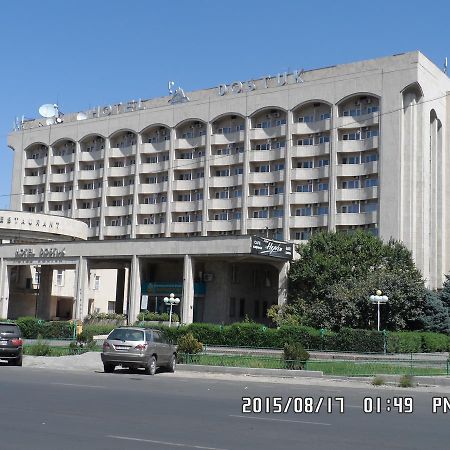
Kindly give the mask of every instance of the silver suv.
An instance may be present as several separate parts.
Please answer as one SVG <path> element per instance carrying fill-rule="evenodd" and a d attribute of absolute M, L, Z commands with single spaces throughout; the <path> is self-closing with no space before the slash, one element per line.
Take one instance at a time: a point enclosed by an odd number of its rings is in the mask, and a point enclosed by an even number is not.
<path fill-rule="evenodd" d="M 156 371 L 157 367 L 163 367 L 171 372 L 175 372 L 176 362 L 176 347 L 165 340 L 160 330 L 148 329 L 136 327 L 121 327 L 113 330 L 104 342 L 101 356 L 104 368 L 104 372 L 109 373 L 113 372 L 118 365 L 132 369 L 139 368 L 144 368 L 146 373 L 150 375 L 154 375 Z"/>

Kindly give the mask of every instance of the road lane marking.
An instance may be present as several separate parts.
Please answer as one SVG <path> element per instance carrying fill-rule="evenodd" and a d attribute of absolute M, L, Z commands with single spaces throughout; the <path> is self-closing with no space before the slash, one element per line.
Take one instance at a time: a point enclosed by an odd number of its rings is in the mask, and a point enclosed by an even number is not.
<path fill-rule="evenodd" d="M 229 417 L 240 418 L 259 420 L 275 421 L 280 422 L 297 423 L 315 425 L 331 426 L 332 424 L 331 423 L 315 422 L 304 421 L 285 419 L 270 418 L 240 415 L 229 415 Z"/>
<path fill-rule="evenodd" d="M 50 384 L 63 386 L 78 387 L 83 387 L 101 389 L 107 389 L 107 387 L 106 386 L 88 385 L 80 384 L 62 383 L 58 382 L 54 382 Z"/>
<path fill-rule="evenodd" d="M 116 439 L 134 441 L 152 443 L 163 445 L 167 445 L 181 447 L 191 448 L 205 450 L 228 450 L 223 448 L 211 447 L 207 447 L 203 446 L 186 444 L 182 443 L 175 443 L 166 441 L 162 441 L 146 439 L 137 438 L 122 436 L 110 435 L 106 435 L 106 437 Z"/>

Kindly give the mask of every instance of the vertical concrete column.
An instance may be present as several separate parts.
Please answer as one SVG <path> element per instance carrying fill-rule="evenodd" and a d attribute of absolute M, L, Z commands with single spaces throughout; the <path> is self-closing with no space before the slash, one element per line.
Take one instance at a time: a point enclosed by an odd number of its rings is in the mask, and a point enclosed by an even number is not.
<path fill-rule="evenodd" d="M 279 272 L 278 289 L 278 305 L 282 306 L 286 303 L 287 299 L 288 285 L 288 275 L 290 264 L 287 260 L 283 265 Z"/>
<path fill-rule="evenodd" d="M 337 160 L 338 138 L 338 131 L 336 128 L 338 121 L 338 107 L 334 105 L 331 108 L 330 131 L 330 135 L 329 150 L 330 160 L 328 168 L 329 172 L 328 200 L 329 204 L 328 219 L 328 231 L 335 231 L 336 227 L 336 219 L 337 209 L 336 205 L 337 183 Z"/>
<path fill-rule="evenodd" d="M 108 158 L 110 147 L 110 138 L 105 138 L 104 152 L 103 167 L 103 172 L 101 192 L 101 209 L 100 214 L 99 235 L 99 239 L 102 240 L 104 239 L 105 223 L 105 213 L 107 205 L 106 204 L 107 181 L 108 169 L 109 164 Z"/>
<path fill-rule="evenodd" d="M 87 259 L 83 257 L 79 257 L 76 267 L 76 285 L 75 310 L 73 316 L 74 319 L 82 320 L 87 315 L 88 309 L 88 299 L 87 290 L 89 287 L 88 272 L 88 268 Z"/>
<path fill-rule="evenodd" d="M 125 285 L 125 268 L 117 268 L 116 285 L 116 290 L 115 309 L 115 313 L 120 314 L 124 314 L 124 299 L 125 293 L 124 295 Z"/>
<path fill-rule="evenodd" d="M 135 165 L 134 181 L 133 192 L 133 202 L 132 213 L 131 234 L 131 238 L 136 238 L 137 217 L 138 207 L 139 209 L 138 198 L 139 174 L 139 169 L 141 161 L 140 160 L 141 156 L 140 155 L 142 140 L 142 135 L 138 132 L 136 142 Z"/>
<path fill-rule="evenodd" d="M 140 266 L 140 262 L 139 258 L 135 255 L 133 255 L 131 263 L 131 267 L 130 280 L 131 278 L 130 289 L 128 295 L 129 299 L 128 304 L 128 323 L 131 324 L 136 323 L 138 315 L 140 311 L 141 297 L 141 283 Z"/>
<path fill-rule="evenodd" d="M 193 322 L 193 314 L 194 292 L 194 285 L 193 268 L 192 257 L 186 254 L 184 258 L 183 277 L 183 293 L 181 301 L 181 321 L 185 324 L 189 324 Z"/>
<path fill-rule="evenodd" d="M 75 149 L 74 168 L 73 175 L 72 194 L 71 213 L 71 217 L 74 218 L 76 217 L 75 210 L 76 212 L 76 194 L 78 191 L 78 186 L 79 164 L 79 160 L 81 149 L 80 142 L 78 141 L 77 140 Z"/>
<path fill-rule="evenodd" d="M 241 200 L 242 204 L 241 223 L 241 235 L 247 234 L 248 204 L 249 182 L 250 162 L 249 164 L 251 148 L 250 143 L 250 138 L 251 120 L 248 116 L 245 119 L 244 152 L 243 170 L 242 183 L 242 193 Z"/>
<path fill-rule="evenodd" d="M 291 175 L 292 159 L 291 155 L 292 143 L 292 135 L 293 113 L 290 109 L 287 113 L 286 130 L 285 159 L 284 182 L 283 226 L 283 240 L 290 240 L 290 203 L 291 181 Z"/>
<path fill-rule="evenodd" d="M 173 192 L 174 170 L 175 158 L 175 151 L 176 131 L 173 127 L 170 130 L 170 144 L 169 157 L 168 180 L 168 186 L 166 202 L 165 234 L 164 232 L 164 237 L 170 237 L 171 233 L 171 227 L 172 219 L 171 214 L 172 210 Z"/>
<path fill-rule="evenodd" d="M 53 147 L 49 145 L 47 149 L 47 153 L 46 174 L 45 182 L 44 195 L 44 208 L 43 212 L 47 214 L 50 211 L 49 206 L 50 190 L 51 162 L 51 156 L 53 152 Z"/>
<path fill-rule="evenodd" d="M 212 126 L 209 121 L 206 125 L 206 141 L 204 161 L 203 168 L 204 166 L 204 176 L 203 195 L 202 222 L 202 227 L 201 232 L 202 236 L 207 236 L 208 214 L 209 184 L 210 174 L 211 148 L 211 144 Z"/>
<path fill-rule="evenodd" d="M 4 319 L 8 318 L 9 295 L 9 291 L 10 269 L 3 258 L 1 258 L 0 263 L 0 318 L 4 318 Z"/>
<path fill-rule="evenodd" d="M 40 277 L 39 292 L 37 298 L 37 317 L 41 319 L 48 320 L 52 317 L 52 292 L 53 270 L 53 266 L 47 265 L 42 265 L 41 268 Z"/>

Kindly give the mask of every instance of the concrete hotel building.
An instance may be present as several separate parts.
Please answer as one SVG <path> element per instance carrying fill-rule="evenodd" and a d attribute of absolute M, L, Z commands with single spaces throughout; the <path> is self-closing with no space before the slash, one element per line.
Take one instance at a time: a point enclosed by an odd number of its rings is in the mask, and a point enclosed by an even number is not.
<path fill-rule="evenodd" d="M 137 275 L 130 272 L 130 297 L 146 291 L 135 286 L 161 281 L 167 266 L 169 274 L 181 273 L 203 283 L 205 273 L 215 272 L 215 294 L 237 281 L 236 264 L 243 264 L 240 277 L 254 279 L 244 290 L 247 297 L 257 283 L 275 289 L 260 293 L 260 306 L 242 306 L 240 291 L 212 301 L 212 290 L 199 299 L 198 316 L 192 315 L 192 298 L 186 306 L 184 321 L 201 320 L 232 322 L 233 301 L 251 317 L 272 303 L 282 302 L 287 262 L 256 259 L 233 260 L 229 249 L 247 235 L 258 235 L 281 241 L 300 242 L 319 230 L 368 230 L 386 240 L 392 237 L 402 240 L 411 250 L 430 287 L 439 287 L 448 269 L 450 211 L 444 204 L 450 193 L 448 154 L 449 150 L 450 84 L 448 77 L 419 51 L 389 57 L 247 81 L 239 81 L 185 94 L 180 88 L 168 97 L 96 108 L 81 115 L 67 113 L 58 124 L 47 125 L 44 118 L 25 123 L 9 136 L 9 145 L 15 152 L 11 206 L 13 210 L 62 216 L 86 222 L 89 242 L 80 243 L 93 256 L 89 264 L 106 267 L 100 260 L 108 243 L 123 256 L 117 245 L 139 243 L 142 255 L 129 255 L 127 268 L 138 267 Z M 145 257 L 153 256 L 157 245 L 162 266 Z M 186 261 L 188 247 L 196 254 L 195 261 Z M 177 255 L 182 266 L 169 265 Z M 205 254 L 195 252 L 195 241 Z M 9 258 L 2 247 L 2 261 Z"/>

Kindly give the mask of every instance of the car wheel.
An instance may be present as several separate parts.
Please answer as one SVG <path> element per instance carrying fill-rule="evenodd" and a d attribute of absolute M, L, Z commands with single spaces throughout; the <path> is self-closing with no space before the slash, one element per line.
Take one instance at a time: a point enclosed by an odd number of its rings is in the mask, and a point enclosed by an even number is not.
<path fill-rule="evenodd" d="M 167 370 L 172 373 L 174 373 L 176 368 L 176 356 L 177 355 L 173 354 L 170 359 L 169 363 L 167 367 Z"/>
<path fill-rule="evenodd" d="M 110 373 L 114 372 L 115 366 L 112 364 L 108 363 L 104 363 L 104 372 L 106 373 Z"/>
<path fill-rule="evenodd" d="M 151 356 L 147 365 L 145 368 L 145 373 L 149 375 L 155 375 L 156 371 L 156 358 L 153 356 Z"/>

